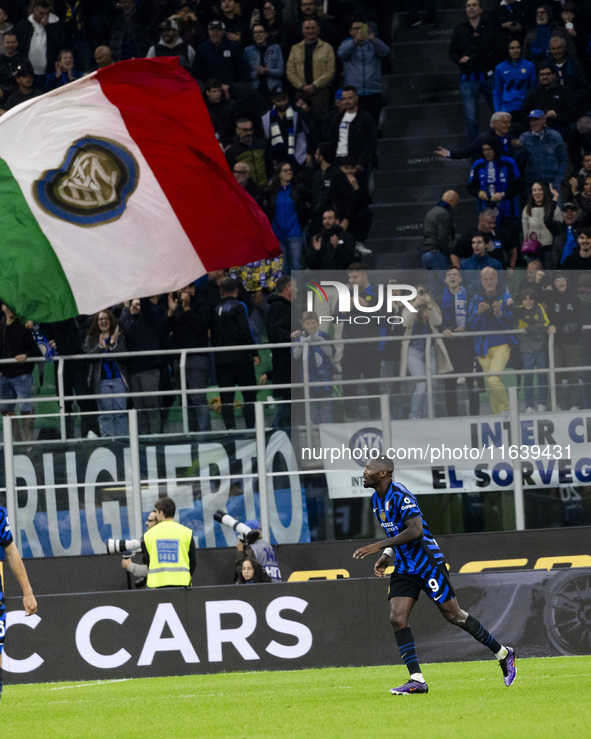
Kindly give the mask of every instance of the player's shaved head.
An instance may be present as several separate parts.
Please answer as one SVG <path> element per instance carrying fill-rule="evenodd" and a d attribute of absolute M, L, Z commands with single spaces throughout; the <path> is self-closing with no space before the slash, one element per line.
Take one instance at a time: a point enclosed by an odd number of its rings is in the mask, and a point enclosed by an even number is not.
<path fill-rule="evenodd" d="M 394 469 L 394 465 L 393 460 L 384 455 L 383 455 L 374 459 L 370 459 L 367 464 L 367 468 L 377 472 L 382 471 L 388 472 L 392 476 Z"/>

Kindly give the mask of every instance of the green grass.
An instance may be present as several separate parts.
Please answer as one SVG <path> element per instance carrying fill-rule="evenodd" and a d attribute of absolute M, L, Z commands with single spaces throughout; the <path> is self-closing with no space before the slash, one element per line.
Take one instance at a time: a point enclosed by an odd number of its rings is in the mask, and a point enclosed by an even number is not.
<path fill-rule="evenodd" d="M 493 661 L 425 665 L 424 672 L 430 687 L 429 695 L 391 696 L 388 689 L 407 680 L 404 667 L 396 666 L 269 672 L 253 672 L 115 681 L 6 686 L 0 707 L 0 734 L 3 739 L 22 739 L 38 735 L 41 739 L 158 737 L 162 739 L 209 737 L 373 737 L 382 735 L 433 739 L 490 737 L 551 739 L 591 737 L 591 657 L 564 657 L 518 660 L 518 678 L 510 689 L 505 688 L 499 668 Z"/>

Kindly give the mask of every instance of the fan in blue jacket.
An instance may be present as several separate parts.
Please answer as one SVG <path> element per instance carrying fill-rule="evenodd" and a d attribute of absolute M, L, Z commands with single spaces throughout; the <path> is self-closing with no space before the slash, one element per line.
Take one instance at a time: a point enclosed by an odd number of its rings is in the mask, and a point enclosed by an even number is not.
<path fill-rule="evenodd" d="M 484 140 L 482 147 L 482 156 L 473 163 L 467 187 L 468 191 L 477 199 L 479 212 L 488 207 L 497 208 L 499 215 L 498 220 L 518 217 L 520 213 L 520 203 L 519 194 L 523 188 L 523 184 L 519 170 L 514 159 L 510 157 L 501 155 L 501 147 L 495 136 Z"/>
<path fill-rule="evenodd" d="M 520 119 L 522 107 L 528 90 L 537 84 L 535 67 L 533 63 L 522 58 L 522 47 L 520 41 L 512 38 L 508 45 L 507 58 L 495 67 L 494 78 L 493 98 L 495 111 L 508 112 Z"/>

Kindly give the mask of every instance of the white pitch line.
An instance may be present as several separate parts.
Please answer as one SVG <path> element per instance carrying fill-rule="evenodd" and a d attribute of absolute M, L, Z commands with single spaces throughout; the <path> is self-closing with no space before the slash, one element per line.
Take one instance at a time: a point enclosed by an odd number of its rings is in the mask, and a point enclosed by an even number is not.
<path fill-rule="evenodd" d="M 60 690 L 85 687 L 108 684 L 127 681 L 133 680 L 135 678 L 125 678 L 123 679 L 101 680 L 88 683 L 77 684 L 73 685 L 50 688 L 49 690 L 55 691 L 56 690 Z"/>

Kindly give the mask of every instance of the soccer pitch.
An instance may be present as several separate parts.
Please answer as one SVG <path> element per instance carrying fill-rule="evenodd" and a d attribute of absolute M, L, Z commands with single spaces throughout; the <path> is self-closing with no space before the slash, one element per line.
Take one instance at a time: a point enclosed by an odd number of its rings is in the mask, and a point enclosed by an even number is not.
<path fill-rule="evenodd" d="M 370 737 L 386 733 L 438 739 L 465 737 L 578 737 L 591 737 L 591 656 L 518 660 L 518 678 L 510 688 L 505 687 L 496 661 L 433 664 L 423 666 L 430 691 L 428 695 L 390 696 L 389 689 L 405 682 L 408 676 L 402 665 L 275 672 L 251 672 L 81 683 L 60 683 L 6 686 L 0 705 L 0 733 L 4 739 L 24 739 L 34 735 L 49 739 L 149 736 L 167 739 L 206 737 Z"/>

